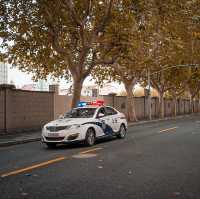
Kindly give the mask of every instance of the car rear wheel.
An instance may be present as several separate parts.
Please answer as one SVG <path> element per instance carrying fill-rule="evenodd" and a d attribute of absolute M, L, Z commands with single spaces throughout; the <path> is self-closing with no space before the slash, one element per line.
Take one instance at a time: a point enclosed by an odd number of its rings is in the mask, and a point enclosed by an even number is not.
<path fill-rule="evenodd" d="M 50 148 L 55 148 L 56 147 L 56 143 L 46 143 L 47 147 Z"/>
<path fill-rule="evenodd" d="M 90 127 L 87 131 L 85 140 L 85 144 L 88 146 L 93 146 L 95 143 L 96 138 L 95 133 L 95 131 L 91 128 Z"/>
<path fill-rule="evenodd" d="M 120 139 L 124 139 L 126 136 L 126 129 L 124 125 L 122 124 L 120 128 L 119 134 L 116 136 Z"/>

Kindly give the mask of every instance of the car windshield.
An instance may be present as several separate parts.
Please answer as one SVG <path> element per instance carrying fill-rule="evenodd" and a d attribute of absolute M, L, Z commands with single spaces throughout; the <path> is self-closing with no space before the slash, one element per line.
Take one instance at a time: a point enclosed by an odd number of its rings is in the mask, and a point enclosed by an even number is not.
<path fill-rule="evenodd" d="M 89 118 L 93 117 L 94 114 L 96 110 L 96 108 L 74 108 L 76 109 L 72 109 L 71 111 L 64 114 L 64 118 Z"/>

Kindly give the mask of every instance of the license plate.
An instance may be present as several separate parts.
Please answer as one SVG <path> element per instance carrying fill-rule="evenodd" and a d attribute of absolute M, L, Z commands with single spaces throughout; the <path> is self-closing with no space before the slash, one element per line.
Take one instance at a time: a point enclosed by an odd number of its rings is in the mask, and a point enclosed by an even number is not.
<path fill-rule="evenodd" d="M 57 133 L 48 133 L 48 137 L 59 137 L 59 134 Z"/>

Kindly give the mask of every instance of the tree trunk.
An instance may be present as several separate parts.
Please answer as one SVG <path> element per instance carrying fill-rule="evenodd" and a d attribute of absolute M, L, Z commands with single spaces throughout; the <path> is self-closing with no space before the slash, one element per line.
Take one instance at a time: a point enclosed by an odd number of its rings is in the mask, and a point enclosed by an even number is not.
<path fill-rule="evenodd" d="M 162 92 L 160 92 L 159 101 L 159 114 L 160 118 L 164 118 L 165 114 L 164 105 L 164 93 Z"/>
<path fill-rule="evenodd" d="M 198 99 L 198 114 L 200 111 L 200 99 Z"/>
<path fill-rule="evenodd" d="M 192 99 L 191 106 L 192 113 L 194 113 L 194 99 Z"/>
<path fill-rule="evenodd" d="M 71 108 L 73 108 L 77 107 L 79 102 L 80 102 L 81 94 L 82 87 L 84 80 L 76 78 L 73 78 L 73 92 L 72 101 Z"/>
<path fill-rule="evenodd" d="M 177 115 L 177 97 L 175 96 L 173 96 L 173 116 L 176 117 Z"/>
<path fill-rule="evenodd" d="M 191 96 L 190 99 L 190 113 L 194 113 L 193 104 L 194 106 L 194 100 Z"/>
<path fill-rule="evenodd" d="M 127 120 L 130 122 L 138 121 L 137 120 L 135 109 L 134 99 L 133 92 L 133 85 L 131 84 L 125 84 L 126 94 L 127 92 L 126 105 L 126 112 Z"/>

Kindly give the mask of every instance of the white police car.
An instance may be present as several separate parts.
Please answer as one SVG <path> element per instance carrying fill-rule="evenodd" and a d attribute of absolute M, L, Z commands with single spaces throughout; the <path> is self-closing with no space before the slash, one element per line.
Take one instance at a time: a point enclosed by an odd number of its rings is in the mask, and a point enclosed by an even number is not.
<path fill-rule="evenodd" d="M 116 136 L 119 138 L 125 138 L 127 129 L 127 122 L 124 114 L 109 106 L 104 106 L 102 102 L 98 101 L 97 102 L 89 103 L 83 102 L 79 103 L 79 107 L 73 109 L 65 114 L 60 118 L 47 124 L 43 127 L 42 134 L 42 142 L 47 144 L 48 147 L 54 147 L 60 143 L 67 143 L 79 141 L 84 141 L 86 145 L 91 146 L 95 143 L 95 140 L 101 138 L 111 136 Z"/>

